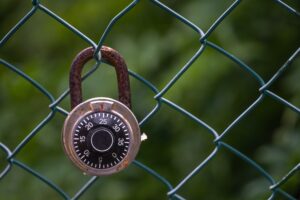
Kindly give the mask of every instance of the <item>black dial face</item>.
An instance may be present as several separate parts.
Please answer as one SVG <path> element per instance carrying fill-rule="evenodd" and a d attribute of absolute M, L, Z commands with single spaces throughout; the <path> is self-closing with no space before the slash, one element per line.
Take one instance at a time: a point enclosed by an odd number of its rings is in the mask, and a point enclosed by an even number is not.
<path fill-rule="evenodd" d="M 73 143 L 75 151 L 79 159 L 87 165 L 93 168 L 100 169 L 107 169 L 112 167 L 116 165 L 122 161 L 127 154 L 129 146 L 130 140 L 129 131 L 127 126 L 123 120 L 118 116 L 112 113 L 106 112 L 94 112 L 96 113 L 91 113 L 85 116 L 79 121 L 75 127 L 73 135 Z"/>

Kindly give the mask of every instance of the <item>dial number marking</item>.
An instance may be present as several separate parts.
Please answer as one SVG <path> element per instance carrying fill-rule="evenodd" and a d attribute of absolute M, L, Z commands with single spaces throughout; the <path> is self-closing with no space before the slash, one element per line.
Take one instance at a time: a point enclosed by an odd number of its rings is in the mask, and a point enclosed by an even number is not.
<path fill-rule="evenodd" d="M 86 138 L 85 136 L 80 136 L 80 141 L 81 143 L 85 142 Z"/>
<path fill-rule="evenodd" d="M 112 127 L 116 132 L 119 132 L 120 131 L 120 127 L 116 124 Z"/>
<path fill-rule="evenodd" d="M 87 130 L 88 132 L 92 127 L 93 129 L 93 123 L 89 122 L 85 125 L 85 127 Z"/>

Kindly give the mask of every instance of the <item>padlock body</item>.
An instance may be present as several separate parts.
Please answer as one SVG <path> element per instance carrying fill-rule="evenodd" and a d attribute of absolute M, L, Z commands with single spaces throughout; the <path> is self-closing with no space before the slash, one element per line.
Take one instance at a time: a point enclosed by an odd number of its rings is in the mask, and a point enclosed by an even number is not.
<path fill-rule="evenodd" d="M 80 104 L 73 109 L 68 116 L 65 122 L 62 137 L 65 152 L 75 165 L 88 174 L 97 176 L 113 174 L 127 167 L 135 158 L 139 149 L 141 139 L 139 125 L 133 113 L 123 104 L 118 101 L 109 98 L 100 97 L 96 98 L 90 99 Z"/>

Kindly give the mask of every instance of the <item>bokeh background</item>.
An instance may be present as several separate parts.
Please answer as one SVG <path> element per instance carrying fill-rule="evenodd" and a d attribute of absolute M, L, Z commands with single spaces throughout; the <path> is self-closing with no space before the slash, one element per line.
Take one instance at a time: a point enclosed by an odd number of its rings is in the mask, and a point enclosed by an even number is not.
<path fill-rule="evenodd" d="M 118 21 L 103 44 L 118 50 L 124 57 L 130 69 L 142 76 L 161 90 L 200 47 L 199 35 L 170 15 L 147 1 L 140 1 L 136 7 Z M 300 45 L 300 18 L 290 13 L 274 1 L 244 0 L 218 27 L 208 39 L 231 53 L 250 66 L 267 81 Z M 207 48 L 192 66 L 164 96 L 207 123 L 220 133 L 251 104 L 259 95 L 259 86 L 256 80 L 227 58 L 211 48 Z M 56 98 L 68 88 L 68 73 L 73 57 L 88 44 L 70 31 L 42 12 L 38 11 L 6 44 L 0 47 L 0 58 L 15 65 L 49 90 Z M 244 153 L 263 167 L 278 181 L 300 161 L 300 130 L 299 115 L 267 96 L 260 105 L 229 132 L 224 141 Z M 141 128 L 148 136 L 148 140 L 143 143 L 137 159 L 162 175 L 175 185 L 207 157 L 214 148 L 213 139 L 207 130 L 171 108 L 163 104 L 159 111 Z M 179 194 L 188 199 L 225 200 L 243 199 L 248 200 L 266 199 L 270 194 L 268 182 L 250 166 L 229 151 L 222 149 L 204 169 L 179 190 Z M 13 150 L 49 113 L 49 100 L 30 84 L 3 66 L 0 66 L 0 141 Z M 90 177 L 85 176 L 73 166 L 63 153 L 61 142 L 61 131 L 65 117 L 57 113 L 54 118 L 23 148 L 16 158 L 46 176 L 69 194 L 74 194 Z M 133 199 L 167 199 L 167 188 L 138 167 L 131 165 L 127 170 L 115 175 L 101 178 L 83 195 L 82 199 L 128 200 Z M 109 21 L 131 1 L 125 0 L 121 1 L 91 0 L 82 1 L 76 0 L 42 0 L 44 5 L 84 33 L 94 41 L 98 42 Z M 7 200 L 32 199 L 62 199 L 59 195 L 39 180 L 15 165 L 11 171 L 0 183 L 0 199 Z M 233 2 L 228 0 L 203 1 L 195 0 L 178 1 L 166 0 L 161 1 L 206 31 L 213 23 Z M 83 83 L 84 99 L 97 96 L 109 96 L 117 99 L 116 78 L 112 67 L 102 64 L 100 68 Z M 290 67 L 270 89 L 295 105 L 300 107 L 300 60 L 298 57 Z M 0 0 L 0 39 L 33 7 L 30 1 L 8 0 Z M 131 76 L 133 110 L 140 121 L 157 105 L 153 92 Z M 300 198 L 300 174 L 298 173 L 281 187 L 295 197 Z M 5 154 L 0 151 L 0 170 L 6 166 Z M 59 105 L 67 110 L 71 109 L 68 97 Z M 286 2 L 300 11 L 299 1 L 291 0 Z"/>

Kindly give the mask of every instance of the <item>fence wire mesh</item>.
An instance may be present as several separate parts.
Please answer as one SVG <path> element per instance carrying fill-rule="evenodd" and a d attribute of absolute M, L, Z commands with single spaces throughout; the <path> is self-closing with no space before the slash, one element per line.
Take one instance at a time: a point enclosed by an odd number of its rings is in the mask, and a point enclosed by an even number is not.
<path fill-rule="evenodd" d="M 270 190 L 271 196 L 267 199 L 283 198 L 292 200 L 296 200 L 297 197 L 285 191 L 281 187 L 295 175 L 300 169 L 300 163 L 292 168 L 279 180 L 275 180 L 272 175 L 255 161 L 223 140 L 231 131 L 246 115 L 254 110 L 258 105 L 262 103 L 267 96 L 287 107 L 300 116 L 300 109 L 271 90 L 270 88 L 278 79 L 297 57 L 300 53 L 299 47 L 286 61 L 273 76 L 270 80 L 265 80 L 251 67 L 221 47 L 209 40 L 210 36 L 214 31 L 232 11 L 239 8 L 240 0 L 234 1 L 218 18 L 210 27 L 207 31 L 205 31 L 163 3 L 157 0 L 149 0 L 153 4 L 177 19 L 186 26 L 196 32 L 199 36 L 201 45 L 198 50 L 190 59 L 164 87 L 160 90 L 155 87 L 152 83 L 133 71 L 130 71 L 130 75 L 150 89 L 153 93 L 153 97 L 156 101 L 156 105 L 154 109 L 145 116 L 140 122 L 141 127 L 152 118 L 160 110 L 162 103 L 187 117 L 206 129 L 213 136 L 215 148 L 206 159 L 202 160 L 192 171 L 177 184 L 173 184 L 151 168 L 138 161 L 134 161 L 134 165 L 150 174 L 159 182 L 168 188 L 167 197 L 173 199 L 185 199 L 177 192 L 191 179 L 202 171 L 222 149 L 227 149 L 236 156 L 243 160 L 269 182 L 269 188 L 264 189 Z M 165 97 L 164 96 L 190 68 L 197 59 L 201 59 L 201 55 L 208 47 L 223 55 L 236 64 L 243 70 L 250 75 L 255 78 L 260 87 L 258 89 L 260 93 L 259 97 L 243 112 L 222 132 L 218 132 L 212 127 L 180 106 Z M 40 173 L 17 159 L 15 158 L 23 149 L 37 134 L 44 126 L 52 120 L 55 115 L 60 115 L 67 116 L 68 112 L 59 105 L 68 95 L 70 91 L 66 91 L 56 99 L 45 87 L 14 65 L 0 58 L 0 64 L 20 76 L 34 86 L 50 101 L 49 106 L 50 111 L 47 117 L 40 122 L 14 149 L 10 149 L 6 144 L 0 143 L 1 150 L 7 155 L 6 162 L 6 166 L 0 174 L 0 180 L 5 182 L 5 176 L 10 173 L 13 167 L 19 167 L 38 179 L 58 193 L 64 199 L 78 199 L 97 181 L 98 177 L 91 177 L 74 195 L 70 195 L 46 176 Z M 108 25 L 102 35 L 98 43 L 96 43 L 91 39 L 44 5 L 40 0 L 33 0 L 31 9 L 2 39 L 0 43 L 0 47 L 4 46 L 22 26 L 25 26 L 27 21 L 38 12 L 42 12 L 54 19 L 87 43 L 95 48 L 97 53 L 104 43 L 112 28 L 119 20 L 140 2 L 139 0 L 133 1 L 113 18 Z M 275 0 L 269 3 L 276 3 L 292 15 L 299 17 L 300 13 L 283 1 Z M 88 78 L 91 74 L 97 70 L 99 65 L 95 65 L 83 78 Z"/>

